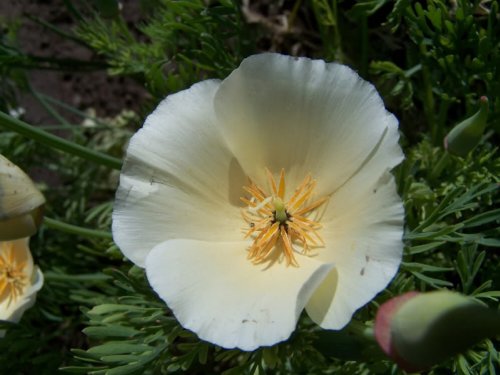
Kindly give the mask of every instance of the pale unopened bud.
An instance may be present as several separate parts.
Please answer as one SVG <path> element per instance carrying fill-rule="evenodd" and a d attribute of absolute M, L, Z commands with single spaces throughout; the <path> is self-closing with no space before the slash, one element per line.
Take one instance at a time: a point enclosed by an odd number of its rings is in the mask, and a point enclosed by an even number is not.
<path fill-rule="evenodd" d="M 490 337 L 500 334 L 500 314 L 470 298 L 454 292 L 446 291 L 438 291 L 426 293 L 418 293 L 412 292 L 393 299 L 381 306 L 377 314 L 375 328 L 375 334 L 377 341 L 386 354 L 394 360 L 400 367 L 409 372 L 423 370 L 428 368 L 452 356 L 464 351 L 481 340 Z"/>
<path fill-rule="evenodd" d="M 488 115 L 488 98 L 484 96 L 480 98 L 480 109 L 473 115 L 455 126 L 444 139 L 444 145 L 446 150 L 452 154 L 459 156 L 464 157 L 477 146 L 481 139 L 485 128 Z"/>
<path fill-rule="evenodd" d="M 0 154 L 0 241 L 6 241 L 31 236 L 36 232 L 43 218 L 43 207 L 45 199 L 41 192 L 37 189 L 31 179 L 19 168 Z"/>

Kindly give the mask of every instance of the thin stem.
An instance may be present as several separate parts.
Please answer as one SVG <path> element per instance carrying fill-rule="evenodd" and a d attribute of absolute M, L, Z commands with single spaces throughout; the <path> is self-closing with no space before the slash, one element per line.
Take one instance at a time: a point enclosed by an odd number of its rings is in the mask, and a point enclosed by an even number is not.
<path fill-rule="evenodd" d="M 75 108 L 74 107 L 54 98 L 46 95 L 42 93 L 38 93 L 38 95 L 46 101 L 51 103 L 64 109 L 85 119 L 89 119 L 93 120 L 96 124 L 101 125 L 102 127 L 110 129 L 111 127 L 110 125 L 100 120 L 96 117 L 95 116 L 91 116 L 88 114 Z"/>
<path fill-rule="evenodd" d="M 433 96 L 431 79 L 429 71 L 427 67 L 424 62 L 422 65 L 422 74 L 424 89 L 424 95 L 423 100 L 424 110 L 430 129 L 431 135 L 431 139 L 434 145 L 436 143 L 437 131 L 438 130 L 436 124 L 434 117 L 434 100 Z M 427 56 L 427 50 L 424 44 L 422 42 L 419 47 L 422 56 Z"/>
<path fill-rule="evenodd" d="M 366 77 L 368 70 L 368 24 L 367 17 L 364 13 L 360 18 L 361 28 L 361 66 L 360 71 L 362 77 Z"/>
<path fill-rule="evenodd" d="M 356 335 L 356 336 L 361 337 L 368 340 L 369 341 L 375 341 L 374 330 L 372 327 L 367 326 L 363 323 L 359 322 L 360 321 L 351 320 L 351 321 L 348 326 L 349 331 Z"/>
<path fill-rule="evenodd" d="M 301 5 L 302 1 L 303 0 L 296 0 L 294 4 L 291 12 L 288 18 L 288 24 L 290 29 L 291 29 L 296 17 Z"/>
<path fill-rule="evenodd" d="M 100 70 L 110 67 L 106 62 L 93 61 L 89 61 L 67 58 L 59 58 L 39 56 L 29 54 L 25 54 L 10 46 L 3 45 L 2 48 L 8 55 L 8 60 L 4 62 L 5 64 L 16 68 L 27 69 L 53 70 L 74 71 L 76 69 L 82 71 Z"/>
<path fill-rule="evenodd" d="M 111 277 L 107 275 L 98 273 L 94 274 L 79 274 L 75 275 L 67 274 L 59 274 L 55 272 L 51 271 L 45 271 L 44 274 L 44 280 L 65 281 L 91 282 L 96 282 L 109 280 Z"/>
<path fill-rule="evenodd" d="M 28 86 L 29 90 L 32 94 L 45 109 L 55 120 L 66 126 L 70 126 L 69 122 L 62 116 L 49 104 L 39 95 L 37 91 L 34 90 L 30 84 L 28 84 Z"/>
<path fill-rule="evenodd" d="M 88 48 L 89 48 L 89 45 L 81 39 L 77 37 L 73 34 L 68 33 L 52 24 L 42 19 L 37 17 L 30 14 L 26 14 L 26 17 L 36 23 L 44 27 L 58 35 L 64 38 L 75 42 L 79 44 Z"/>
<path fill-rule="evenodd" d="M 339 23 L 339 15 L 337 3 L 337 0 L 333 0 L 332 2 L 333 14 L 335 18 L 335 21 L 333 26 L 334 30 L 335 50 L 336 48 L 335 55 L 337 56 L 335 56 L 338 61 L 343 62 L 343 55 L 340 30 Z"/>
<path fill-rule="evenodd" d="M 71 0 L 63 0 L 64 3 L 69 12 L 78 20 L 76 21 L 84 21 L 84 17 L 82 15 L 73 4 Z"/>
<path fill-rule="evenodd" d="M 78 235 L 84 237 L 86 237 L 112 239 L 112 233 L 104 231 L 85 228 L 66 223 L 48 217 L 44 217 L 44 225 L 52 229 L 60 230 L 64 232 Z"/>
<path fill-rule="evenodd" d="M 56 136 L 26 123 L 18 119 L 13 118 L 5 113 L 0 111 L 0 124 L 8 129 L 48 146 L 62 151 L 82 158 L 110 168 L 120 170 L 123 162 L 119 159 L 111 156 L 85 147 L 75 143 Z"/>
<path fill-rule="evenodd" d="M 430 181 L 433 181 L 437 179 L 441 174 L 444 169 L 448 164 L 450 159 L 449 158 L 449 153 L 445 151 L 439 160 L 431 171 L 429 178 Z"/>

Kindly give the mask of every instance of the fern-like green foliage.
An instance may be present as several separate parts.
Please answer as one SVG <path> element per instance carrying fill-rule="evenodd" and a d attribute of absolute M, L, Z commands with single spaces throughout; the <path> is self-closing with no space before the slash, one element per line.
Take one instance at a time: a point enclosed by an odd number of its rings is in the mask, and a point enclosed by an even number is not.
<path fill-rule="evenodd" d="M 132 31 L 119 14 L 112 19 L 103 19 L 98 16 L 89 17 L 79 24 L 76 34 L 89 45 L 110 64 L 110 74 L 138 76 L 155 96 L 163 97 L 170 92 L 179 90 L 205 77 L 221 78 L 227 76 L 237 65 L 241 59 L 253 51 L 253 42 L 247 25 L 243 22 L 238 4 L 228 1 L 220 1 L 208 7 L 203 0 L 187 1 L 162 0 L 150 2 L 151 13 L 149 19 Z"/>
<path fill-rule="evenodd" d="M 498 17 L 499 7 L 498 1 L 459 1 L 450 3 L 438 0 L 433 0 L 422 4 L 418 2 L 398 1 L 394 3 L 391 15 L 386 25 L 392 27 L 399 40 L 406 56 L 404 65 L 395 65 L 393 61 L 372 61 L 371 72 L 379 78 L 383 91 L 391 101 L 396 100 L 395 105 L 401 105 L 404 109 L 414 104 L 423 109 L 425 116 L 425 128 L 429 129 L 431 138 L 434 144 L 440 144 L 448 128 L 458 119 L 474 112 L 477 108 L 477 100 L 484 95 L 490 97 L 492 103 L 491 107 L 490 126 L 498 130 L 500 79 L 498 68 L 500 64 L 500 21 Z"/>
<path fill-rule="evenodd" d="M 283 43 L 274 45 L 282 52 L 306 51 L 313 57 L 346 63 L 375 84 L 390 110 L 399 117 L 406 160 L 394 171 L 406 211 L 404 259 L 397 277 L 376 299 L 357 312 L 352 323 L 340 332 L 322 331 L 304 315 L 289 341 L 251 352 L 223 349 L 202 341 L 180 326 L 166 305 L 152 292 L 142 270 L 126 261 L 110 237 L 111 211 L 119 172 L 39 144 L 16 133 L 0 129 L 0 152 L 32 172 L 43 170 L 49 177 L 41 188 L 47 198 L 47 223 L 30 242 L 35 259 L 45 274 L 45 285 L 36 305 L 24 315 L 21 325 L 1 323 L 9 331 L 0 341 L 0 374 L 28 373 L 52 374 L 60 369 L 65 373 L 114 374 L 303 374 L 403 374 L 373 343 L 373 322 L 378 306 L 390 298 L 411 290 L 454 289 L 498 310 L 500 295 L 500 209 L 500 161 L 497 148 L 500 112 L 500 17 L 498 0 L 447 1 L 365 0 L 356 2 L 319 0 L 282 2 L 251 1 L 143 0 L 141 22 L 132 26 L 124 20 L 116 0 L 95 1 L 92 6 L 66 0 L 64 4 L 77 24 L 72 31 L 63 31 L 31 14 L 30 19 L 96 53 L 91 62 L 26 55 L 15 41 L 16 27 L 10 25 L 0 44 L 0 110 L 17 108 L 17 89 L 29 90 L 55 122 L 44 130 L 64 130 L 68 140 L 121 159 L 125 144 L 141 122 L 143 116 L 125 111 L 113 118 L 102 119 L 44 95 L 31 88 L 25 73 L 33 69 L 105 69 L 109 75 L 133 77 L 145 86 L 155 102 L 202 79 L 226 77 L 243 58 L 266 48 L 265 40 L 279 40 L 271 29 L 247 21 L 242 6 L 253 6 L 262 18 L 280 16 L 300 31 L 301 39 L 290 43 L 280 33 Z M 464 159 L 447 154 L 442 145 L 443 137 L 453 125 L 475 111 L 481 95 L 489 96 L 490 108 L 487 130 L 480 144 Z M 431 369 L 428 374 L 494 374 L 500 372 L 499 340 L 486 340 L 463 354 Z M 54 232 L 50 227 L 56 220 L 96 231 Z M 62 110 L 69 111 L 82 121 L 73 125 L 64 118 Z"/>

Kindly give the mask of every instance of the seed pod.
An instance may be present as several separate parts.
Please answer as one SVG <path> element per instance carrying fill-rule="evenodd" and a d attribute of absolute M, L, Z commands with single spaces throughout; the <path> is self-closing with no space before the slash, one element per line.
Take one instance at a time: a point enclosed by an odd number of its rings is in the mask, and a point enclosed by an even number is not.
<path fill-rule="evenodd" d="M 37 230 L 42 221 L 45 199 L 41 192 L 36 188 L 32 180 L 18 167 L 0 154 L 0 241 L 7 241 L 30 236 L 34 234 Z"/>
<path fill-rule="evenodd" d="M 455 126 L 444 139 L 444 145 L 446 150 L 450 153 L 461 157 L 465 157 L 471 151 L 479 144 L 485 128 L 488 115 L 488 98 L 484 96 L 480 98 L 480 109 L 473 115 Z"/>

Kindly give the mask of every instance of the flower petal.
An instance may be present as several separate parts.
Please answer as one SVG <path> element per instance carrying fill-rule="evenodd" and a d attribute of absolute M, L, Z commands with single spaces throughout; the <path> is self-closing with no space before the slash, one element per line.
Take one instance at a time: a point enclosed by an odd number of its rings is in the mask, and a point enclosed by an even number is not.
<path fill-rule="evenodd" d="M 146 120 L 142 129 L 131 139 L 121 176 L 113 216 L 113 237 L 125 256 L 142 267 L 149 251 L 157 244 L 172 238 L 187 238 L 211 240 L 240 240 L 242 223 L 238 205 L 242 187 L 245 183 L 245 177 L 236 160 L 224 144 L 218 130 L 214 125 L 213 96 L 219 85 L 218 80 L 200 82 L 188 89 L 167 97 Z"/>
<path fill-rule="evenodd" d="M 34 272 L 32 278 L 32 284 L 28 286 L 22 298 L 16 303 L 6 307 L 2 314 L 6 314 L 5 319 L 2 315 L 2 319 L 17 323 L 20 321 L 24 312 L 30 308 L 35 304 L 36 300 L 37 293 L 42 287 L 44 282 L 44 278 L 43 274 L 39 268 L 35 266 Z"/>
<path fill-rule="evenodd" d="M 42 272 L 33 263 L 33 259 L 29 247 L 29 238 L 23 238 L 11 241 L 0 242 L 0 253 L 9 251 L 13 253 L 15 257 L 15 264 L 24 264 L 22 271 L 28 280 L 28 284 L 23 286 L 22 293 L 19 297 L 12 301 L 4 295 L 0 304 L 0 320 L 5 320 L 13 322 L 18 322 L 21 318 L 24 312 L 34 304 L 36 299 L 36 293 L 40 290 L 43 285 L 44 279 Z M 2 254 L 5 258 L 6 253 Z"/>
<path fill-rule="evenodd" d="M 239 348 L 245 350 L 253 350 L 260 346 L 272 345 L 288 338 L 295 328 L 299 316 L 311 294 L 324 277 L 331 270 L 332 265 L 318 262 L 310 258 L 299 256 L 300 267 L 291 267 L 278 263 L 271 265 L 254 265 L 246 257 L 247 242 L 222 242 L 218 243 L 190 240 L 170 240 L 156 246 L 146 258 L 146 270 L 149 281 L 153 288 L 172 310 L 181 324 L 196 333 L 200 338 L 226 348 Z"/>
<path fill-rule="evenodd" d="M 329 194 L 343 184 L 369 160 L 389 128 L 397 129 L 397 121 L 394 116 L 386 111 L 380 97 L 372 85 L 362 79 L 348 67 L 339 64 L 267 53 L 249 57 L 222 83 L 215 97 L 215 109 L 223 135 L 232 151 L 248 175 L 261 184 L 265 183 L 264 166 L 276 173 L 285 167 L 288 182 L 294 187 L 309 173 L 318 180 L 317 193 L 321 195 Z M 401 160 L 400 151 L 380 172 L 397 164 Z"/>
<path fill-rule="evenodd" d="M 317 258 L 324 262 L 334 262 L 338 275 L 334 277 L 329 276 L 313 295 L 306 309 L 311 318 L 323 328 L 339 329 L 347 324 L 356 310 L 368 302 L 379 292 L 384 289 L 397 272 L 401 260 L 403 247 L 402 241 L 404 212 L 402 203 L 397 193 L 393 176 L 388 171 L 375 182 L 365 184 L 361 183 L 364 176 L 369 183 L 370 167 L 367 171 L 357 176 L 331 197 L 325 217 L 329 218 L 321 232 L 326 244 L 325 248 L 318 250 Z"/>

